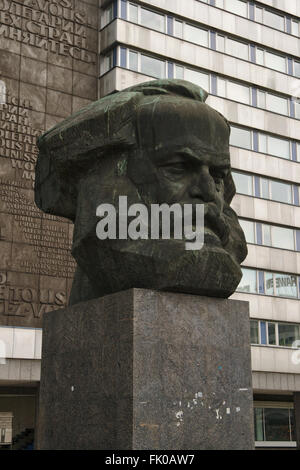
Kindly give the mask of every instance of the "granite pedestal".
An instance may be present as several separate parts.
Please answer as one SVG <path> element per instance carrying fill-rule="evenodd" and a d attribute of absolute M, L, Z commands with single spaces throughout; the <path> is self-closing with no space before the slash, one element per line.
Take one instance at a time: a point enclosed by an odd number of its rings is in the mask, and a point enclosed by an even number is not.
<path fill-rule="evenodd" d="M 38 435 L 37 448 L 42 449 L 73 449 L 140 450 L 253 449 L 254 443 L 248 302 L 138 289 L 133 289 L 44 314 L 44 318 Z"/>

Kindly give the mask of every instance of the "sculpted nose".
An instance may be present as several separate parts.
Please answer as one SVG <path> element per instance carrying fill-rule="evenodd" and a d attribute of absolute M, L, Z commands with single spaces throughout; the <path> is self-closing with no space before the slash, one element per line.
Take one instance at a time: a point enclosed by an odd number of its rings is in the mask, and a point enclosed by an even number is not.
<path fill-rule="evenodd" d="M 194 179 L 192 183 L 189 191 L 192 198 L 201 198 L 205 202 L 210 202 L 215 200 L 215 186 L 214 181 L 212 177 L 209 172 L 209 169 L 206 167 L 202 167 L 197 174 Z"/>

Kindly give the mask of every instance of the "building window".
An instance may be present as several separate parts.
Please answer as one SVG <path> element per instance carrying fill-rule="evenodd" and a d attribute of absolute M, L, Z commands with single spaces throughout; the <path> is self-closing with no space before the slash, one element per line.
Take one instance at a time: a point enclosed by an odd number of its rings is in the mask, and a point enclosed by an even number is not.
<path fill-rule="evenodd" d="M 243 219 L 239 219 L 239 222 L 244 232 L 247 243 L 256 244 L 265 246 L 293 251 L 300 251 L 300 246 L 298 242 L 300 242 L 300 235 L 299 230 L 295 229 L 257 222 Z"/>
<path fill-rule="evenodd" d="M 282 183 L 278 181 L 272 180 L 270 180 L 270 191 L 269 198 L 274 201 L 291 204 L 292 202 L 292 189 L 291 185 L 286 183 Z"/>
<path fill-rule="evenodd" d="M 161 60 L 142 54 L 141 55 L 141 73 L 157 78 L 165 78 L 166 74 L 165 69 L 165 62 Z"/>
<path fill-rule="evenodd" d="M 209 75 L 190 69 L 186 68 L 184 71 L 184 79 L 189 81 L 199 86 L 200 86 L 209 92 Z"/>
<path fill-rule="evenodd" d="M 250 268 L 242 268 L 243 277 L 237 289 L 237 292 L 271 295 L 272 296 L 290 298 L 299 298 L 299 295 L 297 283 L 297 276 L 293 274 L 277 273 L 271 273 L 257 270 Z"/>
<path fill-rule="evenodd" d="M 251 293 L 257 293 L 257 274 L 256 270 L 244 268 L 242 268 L 243 277 L 237 289 L 238 292 Z"/>
<path fill-rule="evenodd" d="M 250 320 L 251 345 L 252 344 L 281 347 L 287 348 L 300 349 L 300 324 L 296 324 L 279 322 L 260 320 Z"/>
<path fill-rule="evenodd" d="M 101 16 L 100 23 L 101 29 L 103 28 L 111 22 L 114 18 L 114 3 L 112 2 L 103 12 Z"/>
<path fill-rule="evenodd" d="M 259 344 L 259 327 L 258 329 L 259 324 L 258 320 L 250 320 L 250 338 L 251 344 Z"/>
<path fill-rule="evenodd" d="M 294 233 L 295 232 L 291 229 L 280 227 L 273 226 L 269 226 L 271 234 L 271 246 L 277 248 L 281 248 L 291 250 L 295 250 Z"/>
<path fill-rule="evenodd" d="M 255 243 L 255 223 L 250 221 L 244 220 L 239 220 L 239 222 L 244 232 L 247 243 Z"/>
<path fill-rule="evenodd" d="M 233 172 L 232 174 L 233 178 L 236 188 L 237 193 L 242 194 L 248 195 L 249 196 L 253 196 L 253 179 L 251 175 L 249 175 L 241 173 Z"/>
<path fill-rule="evenodd" d="M 225 52 L 230 55 L 244 60 L 249 60 L 249 45 L 226 37 L 225 42 Z"/>
<path fill-rule="evenodd" d="M 287 159 L 291 159 L 290 141 L 288 140 L 266 135 L 266 134 L 259 133 L 259 152 L 265 153 L 271 155 Z"/>
<path fill-rule="evenodd" d="M 263 19 L 263 23 L 266 25 L 282 31 L 285 31 L 285 17 L 274 13 L 268 10 L 264 10 Z"/>
<path fill-rule="evenodd" d="M 208 31 L 191 25 L 189 24 L 185 24 L 184 27 L 184 39 L 186 40 L 202 46 L 207 47 L 209 46 Z"/>
<path fill-rule="evenodd" d="M 141 8 L 141 13 L 140 11 L 141 18 L 140 22 L 143 26 L 151 28 L 161 32 L 165 32 L 165 16 L 154 12 L 144 8 Z"/>
<path fill-rule="evenodd" d="M 129 69 L 133 71 L 138 71 L 138 53 L 133 51 L 129 51 Z"/>
<path fill-rule="evenodd" d="M 128 9 L 129 9 L 129 13 L 128 15 L 129 21 L 136 23 L 138 23 L 138 6 L 133 4 L 129 4 Z"/>
<path fill-rule="evenodd" d="M 294 443 L 296 446 L 296 440 L 294 426 L 294 414 L 293 405 L 289 403 L 285 404 L 279 404 L 270 402 L 263 404 L 254 404 L 254 418 L 255 438 L 256 444 L 269 443 L 276 443 L 281 442 L 284 446 L 284 443 Z"/>
<path fill-rule="evenodd" d="M 251 150 L 252 148 L 252 135 L 250 130 L 240 128 L 233 126 L 231 126 L 230 143 L 230 145 L 240 147 L 242 148 Z"/>
<path fill-rule="evenodd" d="M 282 56 L 265 51 L 264 56 L 264 65 L 269 68 L 285 73 L 286 73 L 286 58 Z"/>

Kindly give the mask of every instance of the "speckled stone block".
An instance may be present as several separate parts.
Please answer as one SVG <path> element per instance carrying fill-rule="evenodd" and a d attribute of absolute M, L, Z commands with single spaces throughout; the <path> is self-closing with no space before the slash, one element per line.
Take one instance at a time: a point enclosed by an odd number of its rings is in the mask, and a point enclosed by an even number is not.
<path fill-rule="evenodd" d="M 133 289 L 44 314 L 43 343 L 38 438 L 38 449 L 132 449 L 137 450 L 253 449 L 254 443 L 248 302 L 138 289 Z"/>

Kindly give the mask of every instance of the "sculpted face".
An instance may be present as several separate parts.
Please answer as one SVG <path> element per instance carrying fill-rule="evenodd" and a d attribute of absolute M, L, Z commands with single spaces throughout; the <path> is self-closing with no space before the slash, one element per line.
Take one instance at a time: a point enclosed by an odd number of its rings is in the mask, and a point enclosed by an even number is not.
<path fill-rule="evenodd" d="M 224 222 L 223 214 L 224 208 L 224 180 L 230 172 L 229 136 L 229 128 L 225 120 L 216 112 L 203 103 L 196 102 L 192 103 L 188 100 L 182 100 L 182 104 L 174 109 L 172 99 L 167 99 L 156 107 L 156 113 L 162 119 L 153 120 L 151 135 L 144 131 L 151 120 L 150 111 L 147 107 L 141 114 L 139 124 L 141 139 L 140 146 L 145 149 L 143 158 L 134 158 L 129 166 L 129 174 L 147 199 L 159 203 L 201 204 L 205 204 L 205 243 L 209 244 L 224 245 L 228 240 L 228 228 Z M 145 166 L 145 159 L 149 160 Z M 149 179 L 149 174 L 154 176 Z M 135 178 L 137 172 L 139 177 Z"/>
<path fill-rule="evenodd" d="M 94 295 L 101 295 L 132 287 L 141 287 L 224 297 L 229 296 L 235 289 L 241 277 L 240 260 L 244 256 L 246 247 L 244 236 L 235 216 L 225 200 L 225 179 L 230 175 L 229 128 L 224 118 L 205 104 L 183 100 L 175 106 L 174 98 L 163 98 L 155 109 L 155 118 L 152 117 L 152 107 L 141 108 L 136 121 L 137 148 L 126 155 L 126 171 L 120 175 L 119 169 L 124 163 L 124 155 L 118 156 L 112 155 L 103 160 L 99 168 L 82 179 L 79 195 L 79 210 L 76 217 L 73 250 L 73 255 L 93 286 Z M 150 208 L 150 204 L 204 204 L 205 211 L 204 247 L 199 251 L 191 252 L 185 251 L 185 240 L 117 240 L 100 240 L 96 238 L 95 208 L 101 203 L 108 202 L 117 207 L 119 195 L 128 195 L 128 204 L 143 203 Z"/>
<path fill-rule="evenodd" d="M 231 175 L 229 149 L 229 126 L 224 117 L 204 103 L 208 93 L 192 83 L 180 80 L 159 80 L 145 83 L 104 98 L 90 105 L 46 133 L 39 142 L 40 152 L 36 173 L 36 202 L 41 209 L 49 213 L 70 218 L 75 224 L 72 253 L 78 265 L 70 299 L 71 304 L 131 288 L 146 288 L 227 298 L 234 292 L 242 276 L 240 265 L 247 255 L 247 245 L 236 215 L 229 205 L 236 191 Z M 118 215 L 119 196 L 127 196 L 128 207 L 137 203 L 144 205 L 150 214 L 151 204 L 186 205 L 204 205 L 204 246 L 199 250 L 186 250 L 186 240 L 173 237 L 169 239 L 99 239 L 95 232 L 100 218 L 95 215 L 98 206 L 107 203 L 115 207 Z M 194 227 L 197 219 L 194 210 L 192 222 Z"/>

